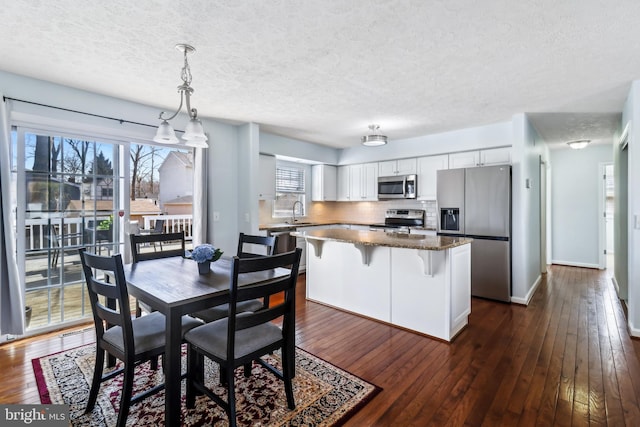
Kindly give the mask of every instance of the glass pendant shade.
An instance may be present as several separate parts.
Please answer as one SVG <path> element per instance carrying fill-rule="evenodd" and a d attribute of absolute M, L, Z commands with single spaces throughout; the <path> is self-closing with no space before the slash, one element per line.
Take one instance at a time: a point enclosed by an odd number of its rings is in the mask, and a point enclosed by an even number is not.
<path fill-rule="evenodd" d="M 180 94 L 180 104 L 176 112 L 169 117 L 163 117 L 166 112 L 161 112 L 159 118 L 162 121 L 153 140 L 160 143 L 192 146 L 193 147 L 208 148 L 207 142 L 208 138 L 204 132 L 202 123 L 197 117 L 197 110 L 191 107 L 191 96 L 195 90 L 191 86 L 192 77 L 187 57 L 191 53 L 195 52 L 195 48 L 187 44 L 176 44 L 176 49 L 184 54 L 184 65 L 181 71 L 181 76 L 182 84 L 177 87 Z M 182 139 L 184 141 L 179 141 L 175 134 L 174 130 L 168 121 L 173 120 L 179 113 L 184 104 L 190 119 L 186 126 Z"/>
<path fill-rule="evenodd" d="M 159 125 L 155 137 L 152 139 L 156 142 L 168 144 L 173 144 L 178 143 L 178 139 L 175 134 L 174 130 L 170 124 L 165 120 Z"/>
<path fill-rule="evenodd" d="M 187 146 L 198 148 L 208 148 L 207 139 L 205 135 L 205 138 L 201 139 L 197 139 L 185 140 L 184 144 Z"/>
<path fill-rule="evenodd" d="M 206 142 L 207 140 L 202 124 L 200 120 L 196 118 L 192 118 L 188 123 L 185 129 L 185 134 L 181 137 L 186 141 L 202 140 Z"/>

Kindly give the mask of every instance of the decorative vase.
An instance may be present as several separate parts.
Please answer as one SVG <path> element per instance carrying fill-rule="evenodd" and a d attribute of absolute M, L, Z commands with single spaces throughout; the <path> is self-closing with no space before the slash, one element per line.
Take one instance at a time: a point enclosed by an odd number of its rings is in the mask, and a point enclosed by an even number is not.
<path fill-rule="evenodd" d="M 199 272 L 199 274 L 206 274 L 210 273 L 210 264 L 212 264 L 208 261 L 205 262 L 197 263 Z"/>

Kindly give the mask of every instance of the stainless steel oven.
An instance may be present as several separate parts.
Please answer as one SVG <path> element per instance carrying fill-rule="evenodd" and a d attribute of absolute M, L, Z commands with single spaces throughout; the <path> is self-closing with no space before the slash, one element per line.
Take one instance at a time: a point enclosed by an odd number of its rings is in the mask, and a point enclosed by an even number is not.
<path fill-rule="evenodd" d="M 417 195 L 417 179 L 416 175 L 400 175 L 396 176 L 378 177 L 378 200 L 399 199 L 415 199 Z"/>

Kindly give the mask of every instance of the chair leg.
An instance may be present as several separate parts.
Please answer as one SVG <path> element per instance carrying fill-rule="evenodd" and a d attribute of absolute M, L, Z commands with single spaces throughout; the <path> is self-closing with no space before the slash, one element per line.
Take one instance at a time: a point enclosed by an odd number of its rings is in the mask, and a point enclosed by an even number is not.
<path fill-rule="evenodd" d="M 94 408 L 97 398 L 97 396 L 100 386 L 103 372 L 105 355 L 105 350 L 97 348 L 96 355 L 93 377 L 88 400 L 86 408 L 85 413 L 90 413 Z"/>
<path fill-rule="evenodd" d="M 251 362 L 243 365 L 244 375 L 247 379 L 248 378 L 251 376 L 252 367 L 252 363 Z"/>
<path fill-rule="evenodd" d="M 220 386 L 227 386 L 228 382 L 228 380 L 226 370 L 224 370 L 220 365 L 219 370 Z"/>
<path fill-rule="evenodd" d="M 228 381 L 227 389 L 228 391 L 228 407 L 229 427 L 236 427 L 236 408 L 234 372 L 233 366 L 229 365 L 225 371 Z"/>
<path fill-rule="evenodd" d="M 291 364 L 292 358 L 288 351 L 287 352 L 283 346 L 282 353 L 283 353 L 282 362 L 282 367 L 283 379 L 287 401 L 288 408 L 292 410 L 295 409 L 295 403 L 292 385 L 292 374 L 293 370 Z"/>
<path fill-rule="evenodd" d="M 196 379 L 197 363 L 197 357 L 196 352 L 192 349 L 191 345 L 188 345 L 187 350 L 187 367 L 186 390 L 186 407 L 190 409 L 195 408 L 195 400 L 196 390 L 193 384 Z"/>
<path fill-rule="evenodd" d="M 117 427 L 125 427 L 130 407 L 133 389 L 133 381 L 135 365 L 133 359 L 132 359 L 125 362 L 124 376 L 122 394 L 120 401 L 120 407 L 117 422 Z"/>

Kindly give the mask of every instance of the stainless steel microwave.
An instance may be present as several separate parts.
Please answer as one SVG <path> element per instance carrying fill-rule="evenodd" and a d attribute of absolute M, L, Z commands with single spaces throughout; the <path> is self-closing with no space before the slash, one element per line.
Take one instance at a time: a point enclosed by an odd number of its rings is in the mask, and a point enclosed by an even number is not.
<path fill-rule="evenodd" d="M 399 175 L 395 176 L 378 177 L 378 200 L 397 199 L 415 199 L 417 196 L 417 175 Z"/>

